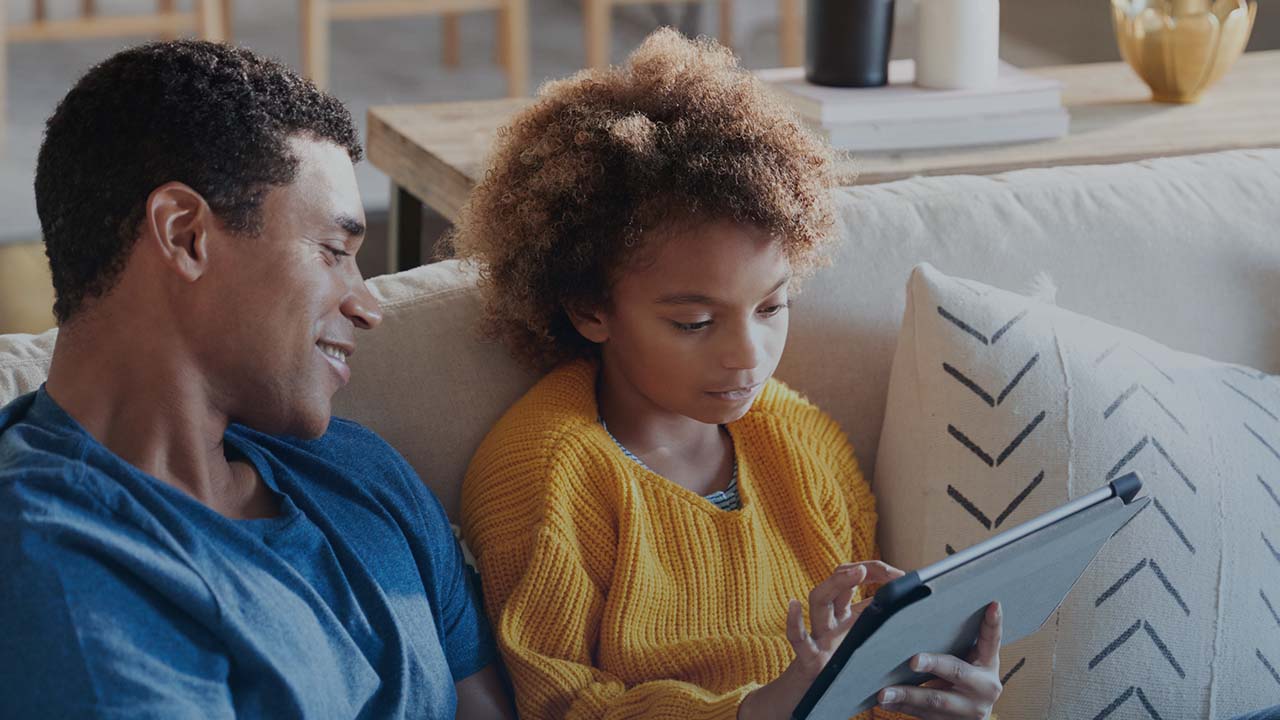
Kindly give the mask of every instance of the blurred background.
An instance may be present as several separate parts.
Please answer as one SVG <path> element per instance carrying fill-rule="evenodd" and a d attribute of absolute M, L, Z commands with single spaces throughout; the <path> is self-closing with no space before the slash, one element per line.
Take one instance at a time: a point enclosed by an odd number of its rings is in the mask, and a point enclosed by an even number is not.
<path fill-rule="evenodd" d="M 58 101 L 86 69 L 119 49 L 154 38 L 141 35 L 123 38 L 55 39 L 7 43 L 7 68 L 0 62 L 7 128 L 0 154 L 0 332 L 37 332 L 52 326 L 52 298 L 31 185 L 44 122 Z M 329 25 L 328 89 L 350 107 L 365 138 L 365 113 L 373 105 L 499 98 L 508 95 L 507 78 L 499 62 L 497 12 L 459 13 L 454 36 L 441 15 L 337 21 Z M 1108 0 L 1005 0 L 1001 4 L 1001 57 L 1021 67 L 1118 60 Z M 527 30 L 529 49 L 528 92 L 546 80 L 571 74 L 587 64 L 583 0 L 529 0 Z M 302 0 L 240 0 L 231 4 L 228 28 L 230 39 L 302 70 Z M 622 4 L 611 9 L 609 60 L 618 62 L 656 26 L 673 25 L 690 35 L 720 35 L 723 0 L 685 3 Z M 780 11 L 789 0 L 729 0 L 728 31 L 745 68 L 780 67 L 785 47 Z M 386 232 L 390 182 L 366 161 L 356 168 L 369 222 L 369 235 L 359 261 L 367 277 L 387 272 Z M 42 14 L 49 20 L 82 18 L 87 0 L 0 0 L 0 11 L 11 29 Z M 1249 50 L 1280 48 L 1280 23 L 1275 0 L 1261 0 Z M 151 13 L 174 0 L 100 0 L 88 3 L 97 19 Z M 897 0 L 893 57 L 912 57 L 914 0 Z M 447 229 L 447 223 L 427 209 L 422 229 L 426 246 Z M 193 0 L 178 0 L 176 9 L 191 12 Z M 804 0 L 792 0 L 803 12 Z M 457 62 L 445 62 L 451 52 Z"/>

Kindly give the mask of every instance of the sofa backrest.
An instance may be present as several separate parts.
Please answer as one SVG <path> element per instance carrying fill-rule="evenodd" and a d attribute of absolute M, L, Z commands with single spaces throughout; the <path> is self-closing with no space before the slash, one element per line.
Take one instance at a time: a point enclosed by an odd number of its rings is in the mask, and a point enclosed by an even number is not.
<path fill-rule="evenodd" d="M 904 307 L 904 287 L 913 266 L 926 260 L 944 272 L 1018 290 L 1045 283 L 1043 272 L 1059 287 L 1058 304 L 1189 352 L 1280 373 L 1280 150 L 1252 150 L 1153 160 L 1119 165 L 1026 170 L 988 177 L 959 176 L 926 178 L 837 190 L 842 243 L 831 264 L 806 281 L 793 302 L 790 339 L 778 375 L 826 409 L 849 433 L 867 475 L 872 478 L 894 347 Z M 502 347 L 479 341 L 474 330 L 480 309 L 474 269 L 449 261 L 369 280 L 374 293 L 383 302 L 385 321 L 377 330 L 362 334 L 350 384 L 335 397 L 335 412 L 369 425 L 405 455 L 456 520 L 460 484 L 469 458 L 493 422 L 537 379 L 510 359 Z M 53 332 L 40 336 L 0 336 L 0 405 L 38 385 L 46 366 Z"/>

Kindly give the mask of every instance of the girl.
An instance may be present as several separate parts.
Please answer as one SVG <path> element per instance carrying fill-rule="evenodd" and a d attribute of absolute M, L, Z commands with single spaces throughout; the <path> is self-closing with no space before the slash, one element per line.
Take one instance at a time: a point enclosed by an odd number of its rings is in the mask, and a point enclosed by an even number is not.
<path fill-rule="evenodd" d="M 874 502 L 844 434 L 829 417 L 772 377 L 786 341 L 791 283 L 819 263 L 833 222 L 829 156 L 724 48 L 661 29 L 618 68 L 588 71 L 545 87 L 539 100 L 501 132 L 490 169 L 473 193 L 453 241 L 457 251 L 482 267 L 489 332 L 530 365 L 551 370 L 491 431 L 472 461 L 463 489 L 464 532 L 477 559 L 490 612 L 524 718 L 664 716 L 675 718 L 787 717 L 864 606 L 865 587 L 903 574 L 876 560 Z M 971 663 L 950 657 L 918 657 L 919 666 L 950 680 L 928 688 L 890 688 L 879 697 L 886 706 L 930 717 L 984 718 L 998 695 L 999 617 L 992 607 Z M 809 630 L 798 599 L 808 595 Z"/>

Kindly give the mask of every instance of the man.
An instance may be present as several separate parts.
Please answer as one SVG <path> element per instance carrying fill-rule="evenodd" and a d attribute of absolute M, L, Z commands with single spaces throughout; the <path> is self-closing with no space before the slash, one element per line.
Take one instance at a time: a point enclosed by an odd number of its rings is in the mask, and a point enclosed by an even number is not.
<path fill-rule="evenodd" d="M 401 457 L 372 433 L 351 422 L 330 418 L 330 396 L 348 380 L 357 332 L 380 323 L 379 309 L 353 261 L 364 235 L 364 218 L 352 165 L 362 154 L 351 116 L 340 103 L 281 66 L 239 48 L 181 40 L 126 50 L 92 69 L 70 90 L 49 121 L 36 172 L 36 197 L 56 292 L 59 333 L 46 385 L 0 410 L 0 717 L 510 717 L 491 636 L 442 508 Z"/>

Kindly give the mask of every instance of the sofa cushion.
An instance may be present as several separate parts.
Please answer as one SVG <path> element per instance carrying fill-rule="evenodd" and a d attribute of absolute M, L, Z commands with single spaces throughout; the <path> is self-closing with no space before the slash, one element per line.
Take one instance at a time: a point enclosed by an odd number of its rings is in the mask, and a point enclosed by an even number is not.
<path fill-rule="evenodd" d="M 1008 288 L 1019 288 L 1037 273 L 1046 270 L 1061 284 L 1061 301 L 1078 311 L 1186 350 L 1280 373 L 1280 315 L 1275 306 L 1280 280 L 1280 160 L 1280 150 L 1257 150 L 1168 158 L 1118 165 L 1032 169 L 991 176 L 923 177 L 905 181 L 838 190 L 838 211 L 842 242 L 833 265 L 809 280 L 793 302 L 790 338 L 777 375 L 828 411 L 844 427 L 875 490 L 875 461 L 893 353 L 903 309 L 903 281 L 917 263 L 926 262 L 953 274 Z"/>
<path fill-rule="evenodd" d="M 358 333 L 358 352 L 351 357 L 352 379 L 334 398 L 334 413 L 359 421 L 378 433 L 404 456 L 441 501 L 451 518 L 457 522 L 462 478 L 473 453 L 498 418 L 538 379 L 536 375 L 518 365 L 500 344 L 480 340 L 478 333 L 481 305 L 475 268 L 457 261 L 447 261 L 369 280 L 369 287 L 383 306 L 383 324 L 368 333 Z"/>
<path fill-rule="evenodd" d="M 807 281 L 793 300 L 790 337 L 777 375 L 827 410 L 848 433 L 868 478 L 875 484 L 875 462 L 891 363 L 903 306 L 902 279 L 921 260 L 990 283 L 1012 287 L 1044 268 L 1063 283 L 1064 300 L 1081 311 L 1185 349 L 1280 372 L 1280 318 L 1273 308 L 1280 267 L 1280 150 L 1247 150 L 1110 165 L 1027 170 L 986 177 L 928 177 L 836 191 L 842 241 L 832 264 Z M 360 335 L 351 384 L 335 396 L 334 411 L 373 427 L 403 453 L 456 519 L 458 488 L 471 455 L 490 426 L 535 378 L 509 359 L 502 348 L 477 341 L 473 327 L 480 311 L 474 272 L 451 260 L 368 281 L 386 310 L 382 327 Z M 10 340 L 0 340 L 0 405 L 40 382 L 22 356 L 16 371 L 4 355 Z"/>
<path fill-rule="evenodd" d="M 1129 470 L 1140 471 L 1153 502 L 1107 544 L 1044 629 L 1002 651 L 1002 670 L 1010 676 L 997 713 L 1017 718 L 1145 717 L 1149 704 L 1153 717 L 1225 717 L 1273 703 L 1280 694 L 1280 385 L 1279 377 L 1177 351 L 1138 335 L 1031 298 L 945 275 L 926 263 L 911 273 L 879 449 L 877 485 L 884 557 L 901 567 L 918 568 L 1086 493 Z"/>

